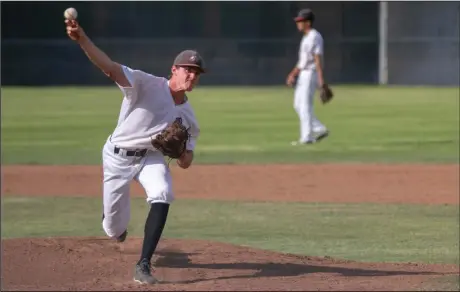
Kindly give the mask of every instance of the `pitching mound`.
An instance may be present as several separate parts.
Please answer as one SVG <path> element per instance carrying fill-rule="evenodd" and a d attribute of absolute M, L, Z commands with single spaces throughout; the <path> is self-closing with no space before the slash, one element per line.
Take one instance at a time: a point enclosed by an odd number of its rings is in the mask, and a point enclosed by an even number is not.
<path fill-rule="evenodd" d="M 441 265 L 361 263 L 324 258 L 306 257 L 277 253 L 213 242 L 176 240 L 163 240 L 154 261 L 156 268 L 155 275 L 163 283 L 151 286 L 142 286 L 133 282 L 132 277 L 135 262 L 137 261 L 141 243 L 140 239 L 130 237 L 123 245 L 104 238 L 59 238 L 2 240 L 2 290 L 103 290 L 107 291 L 148 290 L 164 291 L 179 290 L 221 291 L 252 290 L 386 290 L 414 290 L 443 275 L 458 275 L 458 267 Z"/>

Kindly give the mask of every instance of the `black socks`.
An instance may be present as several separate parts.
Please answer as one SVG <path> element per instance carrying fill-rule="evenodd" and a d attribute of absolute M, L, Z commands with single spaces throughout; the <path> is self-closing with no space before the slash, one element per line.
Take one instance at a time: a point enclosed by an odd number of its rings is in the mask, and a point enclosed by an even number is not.
<path fill-rule="evenodd" d="M 169 209 L 169 204 L 165 203 L 152 203 L 151 207 L 145 224 L 144 235 L 141 257 L 138 263 L 139 263 L 144 259 L 148 259 L 149 263 L 155 251 L 163 231 L 166 221 Z"/>

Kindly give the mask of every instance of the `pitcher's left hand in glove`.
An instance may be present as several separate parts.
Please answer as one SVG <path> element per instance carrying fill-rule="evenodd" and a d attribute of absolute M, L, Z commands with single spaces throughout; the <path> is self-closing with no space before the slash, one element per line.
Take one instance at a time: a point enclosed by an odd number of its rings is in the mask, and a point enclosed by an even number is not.
<path fill-rule="evenodd" d="M 327 84 L 323 84 L 323 85 L 320 90 L 320 98 L 323 104 L 329 103 L 328 102 L 332 99 L 334 95 L 332 91 Z"/>
<path fill-rule="evenodd" d="M 152 140 L 152 145 L 164 155 L 174 159 L 179 159 L 186 149 L 186 144 L 190 136 L 188 130 L 179 120 L 175 120 L 172 124 L 165 129 Z"/>

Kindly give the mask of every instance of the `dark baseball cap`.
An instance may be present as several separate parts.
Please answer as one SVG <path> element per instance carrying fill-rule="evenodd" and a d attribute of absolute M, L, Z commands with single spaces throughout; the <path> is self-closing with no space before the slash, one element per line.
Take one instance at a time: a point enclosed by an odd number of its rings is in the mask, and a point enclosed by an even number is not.
<path fill-rule="evenodd" d="M 297 16 L 293 19 L 297 22 L 304 21 L 314 21 L 314 15 L 311 9 L 306 8 L 299 11 Z"/>
<path fill-rule="evenodd" d="M 177 56 L 174 61 L 173 65 L 180 66 L 186 66 L 195 67 L 199 69 L 202 73 L 206 73 L 206 70 L 203 58 L 201 56 L 197 51 L 193 50 L 185 50 L 180 53 Z"/>

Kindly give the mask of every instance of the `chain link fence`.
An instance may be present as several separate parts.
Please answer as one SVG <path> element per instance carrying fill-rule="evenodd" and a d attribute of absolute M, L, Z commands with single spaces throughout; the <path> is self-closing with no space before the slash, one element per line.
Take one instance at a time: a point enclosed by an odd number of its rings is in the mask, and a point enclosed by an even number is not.
<path fill-rule="evenodd" d="M 94 42 L 118 62 L 159 75 L 168 76 L 172 62 L 176 54 L 187 48 L 198 49 L 204 58 L 210 71 L 201 81 L 203 85 L 277 85 L 284 84 L 286 76 L 297 61 L 297 52 L 301 37 L 296 30 L 292 17 L 300 7 L 311 7 L 317 16 L 316 28 L 323 34 L 325 42 L 325 74 L 329 83 L 378 84 L 379 36 L 378 31 L 379 2 L 259 2 L 145 2 L 80 2 L 76 7 L 80 13 L 79 19 Z M 2 85 L 88 85 L 111 84 L 109 80 L 92 65 L 78 46 L 65 37 L 62 14 L 65 8 L 73 5 L 65 2 L 32 2 L 25 7 L 17 3 L 2 2 Z M 459 75 L 459 8 L 457 2 L 390 2 L 388 21 L 388 79 L 390 84 L 445 85 L 458 85 Z M 33 26 L 35 15 L 40 15 L 40 26 Z M 25 25 L 23 19 L 31 19 Z M 17 18 L 20 8 L 22 16 Z"/>
<path fill-rule="evenodd" d="M 388 83 L 393 84 L 426 85 L 459 85 L 460 60 L 459 55 L 460 49 L 459 45 L 460 9 L 460 2 L 401 2 L 388 2 Z"/>
<path fill-rule="evenodd" d="M 188 47 L 199 49 L 205 60 L 210 72 L 201 79 L 202 85 L 233 85 L 271 85 L 284 84 L 287 75 L 297 61 L 297 42 L 283 39 L 267 41 L 263 40 L 214 40 L 188 39 Z M 78 46 L 69 40 L 48 42 L 28 41 L 14 41 L 3 43 L 2 54 L 8 55 L 8 60 L 2 64 L 2 84 L 39 85 L 86 84 L 88 85 L 109 84 L 108 80 L 97 68 L 93 66 Z M 338 83 L 372 83 L 376 81 L 376 50 L 377 44 L 375 40 L 345 40 L 330 40 L 325 50 L 326 57 L 325 69 L 329 82 Z M 161 76 L 168 76 L 174 57 L 185 47 L 182 40 L 149 40 L 97 39 L 93 41 L 112 58 L 120 63 Z"/>

